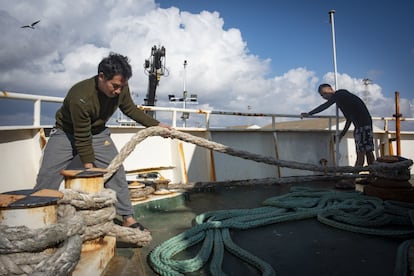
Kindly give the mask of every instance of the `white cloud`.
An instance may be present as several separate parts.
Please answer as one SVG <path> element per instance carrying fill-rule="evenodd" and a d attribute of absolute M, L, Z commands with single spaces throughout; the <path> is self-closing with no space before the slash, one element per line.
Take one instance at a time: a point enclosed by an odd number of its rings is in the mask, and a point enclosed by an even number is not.
<path fill-rule="evenodd" d="M 204 11 L 196 15 L 173 7 L 161 10 L 152 0 L 139 1 L 127 0 L 122 2 L 93 0 L 85 1 L 42 0 L 40 1 L 4 1 L 0 10 L 0 24 L 8 27 L 0 30 L 2 38 L 0 45 L 0 89 L 26 93 L 36 93 L 63 96 L 71 85 L 80 80 L 95 75 L 99 61 L 111 51 L 122 53 L 130 58 L 133 69 L 133 77 L 130 81 L 131 89 L 139 94 L 139 104 L 143 103 L 148 81 L 143 68 L 144 60 L 148 58 L 153 45 L 163 45 L 166 49 L 167 67 L 170 73 L 168 77 L 162 77 L 157 91 L 158 105 L 169 106 L 167 94 L 181 95 L 183 88 L 184 74 L 183 63 L 187 59 L 186 78 L 187 91 L 199 95 L 199 108 L 238 111 L 249 111 L 269 113 L 298 114 L 311 109 L 323 102 L 315 90 L 320 82 L 333 83 L 333 73 L 328 73 L 320 80 L 314 71 L 302 67 L 294 68 L 280 76 L 269 76 L 271 59 L 261 59 L 254 53 L 250 53 L 240 31 L 234 28 L 223 29 L 225 19 L 217 12 Z M 373 114 L 391 116 L 393 99 L 385 99 L 381 91 L 381 87 L 374 83 L 365 88 L 361 78 L 339 73 L 339 86 L 357 94 L 369 98 Z M 21 25 L 32 22 L 38 19 L 42 20 L 35 29 L 20 29 Z"/>

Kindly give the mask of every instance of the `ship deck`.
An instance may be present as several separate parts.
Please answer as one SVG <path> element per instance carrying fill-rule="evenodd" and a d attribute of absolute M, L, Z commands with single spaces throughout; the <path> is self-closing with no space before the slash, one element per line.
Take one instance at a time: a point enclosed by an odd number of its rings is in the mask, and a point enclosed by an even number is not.
<path fill-rule="evenodd" d="M 336 125 L 336 116 L 316 116 L 304 119 L 297 114 L 268 114 L 157 107 L 145 107 L 161 116 L 175 128 L 184 133 L 234 149 L 277 160 L 291 161 L 318 166 L 324 161 L 326 166 L 352 166 L 355 162 L 355 147 L 351 128 L 340 144 L 335 142 L 336 129 L 342 129 L 344 122 Z M 391 275 L 395 265 L 396 250 L 402 241 L 352 233 L 328 227 L 314 220 L 307 220 L 283 223 L 242 231 L 233 231 L 232 236 L 236 242 L 272 265 L 278 275 L 368 275 Z M 290 186 L 310 186 L 320 188 L 334 188 L 334 183 L 325 182 L 321 183 L 303 183 L 241 188 L 218 188 L 200 192 L 192 192 L 149 203 L 143 203 L 135 205 L 137 219 L 151 230 L 153 239 L 149 246 L 141 248 L 132 248 L 124 244 L 118 244 L 115 256 L 107 268 L 105 275 L 155 275 L 146 260 L 149 253 L 164 241 L 190 228 L 195 217 L 207 211 L 226 209 L 259 207 L 264 199 L 288 193 Z M 185 184 L 199 182 L 221 182 L 234 179 L 280 178 L 309 175 L 308 171 L 297 170 L 281 166 L 274 166 L 261 162 L 254 162 L 179 139 L 167 139 L 159 137 L 146 137 L 134 150 L 123 163 L 125 170 L 129 172 L 160 170 L 163 178 L 171 180 L 172 184 Z M 43 149 L 48 140 L 52 125 L 43 120 L 41 104 L 61 103 L 63 98 L 17 93 L 0 93 L 0 99 L 31 102 L 33 106 L 33 121 L 27 125 L 10 125 L 0 126 L 0 148 L 2 164 L 0 168 L 0 192 L 32 189 L 36 181 Z M 373 119 L 378 127 L 374 128 L 375 156 L 399 155 L 414 160 L 414 132 L 409 130 L 414 118 L 405 118 L 401 121 L 408 131 L 396 131 L 394 117 L 378 117 Z M 146 129 L 139 126 L 123 123 L 110 126 L 111 136 L 119 151 L 138 133 Z M 256 273 L 226 254 L 224 269 L 230 275 L 253 275 Z M 197 126 L 177 128 L 181 112 L 190 113 Z M 194 275 L 208 275 L 208 270 L 194 273 Z M 412 176 L 414 168 L 410 168 Z"/>
<path fill-rule="evenodd" d="M 396 264 L 397 249 L 404 240 L 354 233 L 334 228 L 323 224 L 314 219 L 307 219 L 298 221 L 279 223 L 242 231 L 238 230 L 230 232 L 235 243 L 272 265 L 277 275 L 378 275 L 393 275 Z M 299 186 L 329 189 L 334 189 L 334 183 L 325 181 L 288 184 L 226 188 L 216 188 L 206 191 L 185 193 L 180 196 L 172 197 L 152 205 L 144 204 L 135 205 L 139 221 L 151 230 L 153 241 L 149 246 L 141 248 L 132 248 L 127 245 L 118 243 L 115 256 L 108 265 L 104 275 L 157 275 L 148 264 L 147 259 L 148 255 L 153 249 L 164 241 L 184 231 L 192 226 L 192 222 L 195 216 L 207 211 L 229 209 L 254 208 L 260 207 L 262 202 L 268 198 L 288 193 L 292 186 Z M 257 270 L 248 266 L 238 259 L 225 252 L 223 266 L 223 270 L 229 275 L 260 275 Z M 202 270 L 187 275 L 209 275 L 208 266 Z M 192 256 L 197 252 L 185 252 Z"/>

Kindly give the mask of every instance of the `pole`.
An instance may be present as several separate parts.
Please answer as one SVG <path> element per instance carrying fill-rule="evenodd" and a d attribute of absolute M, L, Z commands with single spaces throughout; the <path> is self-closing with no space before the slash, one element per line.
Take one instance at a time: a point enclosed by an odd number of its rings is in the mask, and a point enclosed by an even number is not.
<path fill-rule="evenodd" d="M 187 60 L 184 60 L 184 69 L 183 76 L 183 107 L 184 111 L 182 112 L 185 112 L 186 106 L 187 97 L 186 82 L 186 72 Z M 183 116 L 183 127 L 186 127 L 186 120 Z"/>
<path fill-rule="evenodd" d="M 186 92 L 186 72 L 187 60 L 184 60 L 184 65 L 183 63 L 184 68 L 183 77 L 183 91 Z"/>
<path fill-rule="evenodd" d="M 332 41 L 333 53 L 334 73 L 334 87 L 335 91 L 337 90 L 338 86 L 337 71 L 336 50 L 335 34 L 334 17 L 335 10 L 330 10 L 329 13 L 331 26 L 332 34 Z M 336 107 L 336 130 L 335 137 L 336 135 L 335 144 L 335 163 L 338 167 L 339 163 L 339 159 L 340 155 L 339 150 L 339 110 L 337 104 Z"/>
<path fill-rule="evenodd" d="M 401 156 L 401 147 L 400 138 L 401 140 L 400 133 L 400 118 L 402 115 L 401 113 L 400 115 L 399 104 L 399 92 L 396 91 L 395 94 L 395 112 L 394 116 L 396 119 L 396 145 L 397 149 L 396 149 L 398 157 L 399 156 Z"/>

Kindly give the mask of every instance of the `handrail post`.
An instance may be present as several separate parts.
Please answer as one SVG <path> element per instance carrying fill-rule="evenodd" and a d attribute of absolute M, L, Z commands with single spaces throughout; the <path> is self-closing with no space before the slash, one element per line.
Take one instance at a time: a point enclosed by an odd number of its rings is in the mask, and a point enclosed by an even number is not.
<path fill-rule="evenodd" d="M 209 129 L 210 127 L 210 121 L 211 113 L 209 112 L 207 113 L 206 114 L 206 129 Z"/>
<path fill-rule="evenodd" d="M 34 101 L 34 110 L 33 121 L 33 125 L 37 127 L 38 126 L 40 126 L 41 108 L 41 101 L 42 100 L 38 99 Z"/>
<path fill-rule="evenodd" d="M 395 112 L 394 116 L 396 120 L 396 147 L 397 155 L 400 156 L 401 154 L 401 145 L 400 138 L 401 140 L 400 129 L 400 119 L 402 116 L 402 114 L 400 114 L 399 101 L 399 93 L 397 90 L 395 93 Z"/>
<path fill-rule="evenodd" d="M 177 114 L 177 110 L 173 110 L 172 123 L 172 127 L 175 128 L 176 128 L 176 122 Z"/>

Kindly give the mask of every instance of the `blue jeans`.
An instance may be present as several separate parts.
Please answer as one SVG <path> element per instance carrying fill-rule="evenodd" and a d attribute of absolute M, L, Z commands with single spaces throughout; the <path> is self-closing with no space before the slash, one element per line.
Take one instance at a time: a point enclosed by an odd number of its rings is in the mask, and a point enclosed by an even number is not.
<path fill-rule="evenodd" d="M 34 190 L 47 189 L 53 189 L 58 190 L 60 185 L 64 178 L 60 173 L 60 171 L 68 168 L 68 166 L 73 168 L 75 162 L 78 169 L 83 169 L 83 165 L 80 160 L 75 148 L 73 135 L 66 133 L 60 129 L 54 128 L 51 132 L 50 136 L 43 153 L 42 163 L 37 178 L 36 184 Z M 133 215 L 133 210 L 130 198 L 125 172 L 122 165 L 117 172 L 113 174 L 111 178 L 105 183 L 105 187 L 114 190 L 117 196 L 116 210 L 119 215 L 124 216 Z M 118 152 L 111 138 L 109 129 L 106 129 L 98 134 L 93 135 L 93 146 L 95 157 L 94 163 L 96 167 L 103 168 L 107 168 L 110 163 L 118 153 Z"/>

